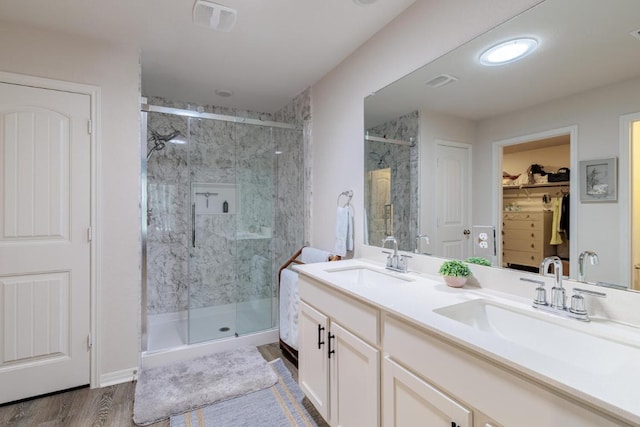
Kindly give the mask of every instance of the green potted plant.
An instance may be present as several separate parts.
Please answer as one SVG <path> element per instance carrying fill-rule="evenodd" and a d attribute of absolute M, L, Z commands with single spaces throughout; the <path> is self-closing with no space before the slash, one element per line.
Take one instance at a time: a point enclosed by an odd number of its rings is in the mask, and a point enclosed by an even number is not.
<path fill-rule="evenodd" d="M 458 288 L 464 286 L 468 277 L 472 274 L 467 264 L 462 261 L 458 260 L 450 260 L 445 262 L 440 266 L 439 272 L 443 277 L 448 286 L 454 287 Z"/>
<path fill-rule="evenodd" d="M 483 257 L 470 257 L 465 260 L 465 262 L 473 264 L 481 265 L 486 266 L 492 266 L 491 262 L 487 259 Z"/>

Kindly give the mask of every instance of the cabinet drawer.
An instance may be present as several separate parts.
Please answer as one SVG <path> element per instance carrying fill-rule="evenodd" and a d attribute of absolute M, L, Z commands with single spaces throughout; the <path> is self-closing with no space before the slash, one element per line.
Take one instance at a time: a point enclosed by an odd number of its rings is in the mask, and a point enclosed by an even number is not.
<path fill-rule="evenodd" d="M 522 251 L 505 250 L 503 253 L 503 257 L 502 259 L 503 263 L 515 264 L 529 266 L 538 267 L 543 260 L 543 252 L 541 251 L 532 252 Z"/>
<path fill-rule="evenodd" d="M 543 241 L 545 234 L 543 230 L 533 229 L 503 229 L 502 232 L 503 239 L 508 240 L 515 239 L 524 240 L 539 241 Z"/>
<path fill-rule="evenodd" d="M 535 252 L 542 251 L 545 245 L 541 239 L 525 239 L 505 238 L 502 242 L 503 246 L 502 245 L 503 249 L 508 250 L 522 251 L 531 252 Z"/>
<path fill-rule="evenodd" d="M 524 220 L 525 221 L 517 220 L 503 220 L 503 230 L 532 230 L 540 232 L 544 229 L 544 222 L 540 221 Z"/>
<path fill-rule="evenodd" d="M 506 212 L 503 214 L 503 218 L 506 222 L 507 220 L 524 221 L 542 221 L 544 217 L 544 212 Z"/>
<path fill-rule="evenodd" d="M 379 342 L 378 338 L 379 310 L 343 293 L 337 291 L 313 279 L 306 277 L 301 274 L 299 281 L 299 291 L 300 299 L 304 301 L 311 306 L 322 312 L 333 320 L 339 323 L 359 337 L 372 344 L 377 345 Z"/>

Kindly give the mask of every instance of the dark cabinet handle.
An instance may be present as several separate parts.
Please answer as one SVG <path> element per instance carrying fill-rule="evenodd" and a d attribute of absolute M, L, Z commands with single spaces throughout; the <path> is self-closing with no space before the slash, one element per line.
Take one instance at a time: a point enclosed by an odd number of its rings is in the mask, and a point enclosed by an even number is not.
<path fill-rule="evenodd" d="M 318 324 L 318 349 L 321 349 L 321 346 L 326 343 L 322 340 L 322 331 L 326 330 L 325 329 L 322 325 Z"/>
<path fill-rule="evenodd" d="M 334 351 L 331 347 L 331 340 L 335 338 L 335 334 L 331 334 L 329 331 L 328 336 L 328 356 L 329 360 L 331 358 L 331 354 L 335 354 L 335 349 Z"/>

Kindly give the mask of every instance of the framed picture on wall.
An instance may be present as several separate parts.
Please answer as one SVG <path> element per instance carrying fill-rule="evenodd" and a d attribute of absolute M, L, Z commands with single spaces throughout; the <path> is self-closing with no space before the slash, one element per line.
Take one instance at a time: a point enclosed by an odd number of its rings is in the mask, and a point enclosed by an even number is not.
<path fill-rule="evenodd" d="M 593 160 L 580 161 L 580 202 L 613 202 L 617 201 L 617 157 Z"/>

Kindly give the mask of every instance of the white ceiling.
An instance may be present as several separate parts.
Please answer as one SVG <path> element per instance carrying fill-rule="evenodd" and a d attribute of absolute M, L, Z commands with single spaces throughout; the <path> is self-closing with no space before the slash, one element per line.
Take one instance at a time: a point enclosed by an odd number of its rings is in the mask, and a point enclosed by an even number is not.
<path fill-rule="evenodd" d="M 515 111 L 612 83 L 638 76 L 640 72 L 640 39 L 631 36 L 630 32 L 640 29 L 640 0 L 547 0 L 540 4 L 379 91 L 365 101 L 365 119 L 367 128 L 419 109 L 426 109 L 472 120 L 479 120 Z M 521 36 L 535 37 L 539 42 L 539 47 L 532 54 L 517 62 L 501 66 L 488 67 L 480 65 L 478 58 L 482 51 L 500 42 Z M 438 88 L 429 88 L 424 83 L 441 74 L 451 74 L 460 80 Z"/>
<path fill-rule="evenodd" d="M 1 0 L 0 5 L 0 20 L 75 34 L 81 36 L 138 46 L 141 50 L 143 94 L 161 96 L 188 102 L 217 105 L 264 112 L 276 111 L 305 89 L 319 80 L 380 29 L 416 0 L 379 0 L 373 4 L 361 7 L 350 0 L 220 0 L 215 2 L 237 10 L 238 16 L 235 28 L 229 33 L 215 31 L 192 24 L 193 0 Z M 214 89 L 232 90 L 235 94 L 228 99 L 215 95 Z"/>

